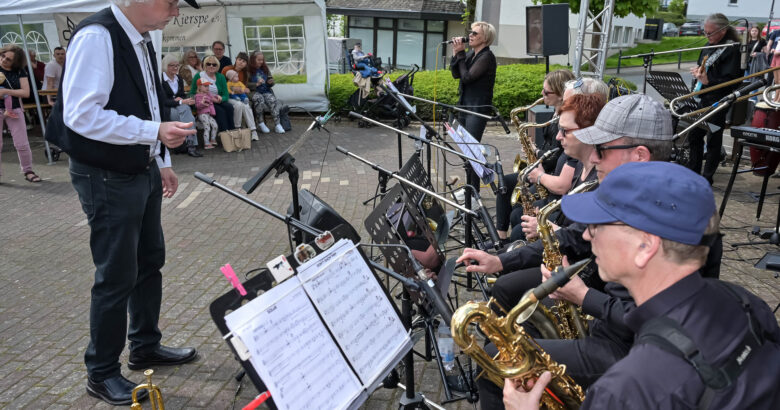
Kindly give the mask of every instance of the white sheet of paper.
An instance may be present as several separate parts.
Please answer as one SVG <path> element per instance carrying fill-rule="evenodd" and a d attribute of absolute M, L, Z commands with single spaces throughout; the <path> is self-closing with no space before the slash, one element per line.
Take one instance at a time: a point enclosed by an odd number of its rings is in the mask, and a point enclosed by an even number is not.
<path fill-rule="evenodd" d="M 408 111 L 412 113 L 416 113 L 416 107 L 411 106 L 409 102 L 405 99 L 405 97 L 400 95 L 396 95 Z M 398 90 L 389 78 L 385 78 L 386 84 L 386 86 L 391 90 L 397 93 L 399 92 Z"/>
<path fill-rule="evenodd" d="M 485 162 L 486 161 L 478 141 L 465 130 L 462 125 L 458 125 L 457 129 L 449 127 L 447 130 L 448 135 L 456 142 L 462 153 L 472 158 Z M 484 181 L 487 180 L 489 181 L 493 179 L 493 171 L 474 161 L 469 161 L 476 174 Z"/>
<path fill-rule="evenodd" d="M 368 266 L 350 240 L 342 240 L 299 270 L 298 276 L 303 282 L 307 292 L 361 380 L 364 386 L 370 385 L 380 376 L 382 371 L 410 339 L 405 329 L 384 292 Z"/>
<path fill-rule="evenodd" d="M 244 306 L 226 316 L 226 322 L 229 329 L 244 342 L 251 355 L 250 361 L 271 393 L 277 406 L 281 409 L 346 409 L 363 390 L 360 382 L 344 360 L 343 356 L 314 309 L 297 277 L 292 277 L 251 301 Z"/>

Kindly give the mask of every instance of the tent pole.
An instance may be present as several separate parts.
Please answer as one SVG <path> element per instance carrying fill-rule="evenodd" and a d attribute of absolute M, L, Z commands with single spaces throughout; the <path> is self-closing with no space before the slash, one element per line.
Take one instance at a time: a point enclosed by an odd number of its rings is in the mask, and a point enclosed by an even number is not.
<path fill-rule="evenodd" d="M 48 165 L 52 165 L 53 163 L 52 157 L 49 145 L 45 138 L 45 132 L 44 119 L 40 102 L 40 98 L 38 92 L 37 85 L 29 54 L 28 47 L 22 21 L 22 14 L 17 15 L 26 58 L 29 73 L 32 78 L 30 82 L 32 86 L 32 90 L 35 101 L 41 127 L 42 136 L 44 136 L 44 141 L 46 153 L 48 160 Z"/>

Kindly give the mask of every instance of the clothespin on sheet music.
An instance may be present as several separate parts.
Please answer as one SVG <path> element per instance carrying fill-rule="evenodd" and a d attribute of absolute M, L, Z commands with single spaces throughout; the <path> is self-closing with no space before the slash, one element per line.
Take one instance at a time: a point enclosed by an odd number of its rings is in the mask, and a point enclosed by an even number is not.
<path fill-rule="evenodd" d="M 269 391 L 265 391 L 265 392 L 259 395 L 249 403 L 245 406 L 244 405 L 243 410 L 253 410 L 255 409 L 263 403 L 269 398 L 270 398 L 271 394 Z"/>
<path fill-rule="evenodd" d="M 230 264 L 226 264 L 220 268 L 221 271 L 234 288 L 238 291 L 241 296 L 246 296 L 247 293 L 241 282 L 239 280 L 236 274 Z"/>

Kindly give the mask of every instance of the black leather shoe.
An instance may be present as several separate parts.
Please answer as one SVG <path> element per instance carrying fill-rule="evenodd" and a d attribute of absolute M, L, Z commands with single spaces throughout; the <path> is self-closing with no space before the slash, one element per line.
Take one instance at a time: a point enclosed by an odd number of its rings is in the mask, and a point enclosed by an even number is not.
<path fill-rule="evenodd" d="M 198 151 L 197 149 L 193 148 L 192 148 L 188 150 L 187 154 L 192 157 L 203 157 L 203 154 Z"/>
<path fill-rule="evenodd" d="M 173 348 L 160 345 L 156 350 L 144 353 L 139 353 L 131 352 L 128 362 L 128 367 L 133 370 L 145 369 L 156 366 L 161 366 L 182 364 L 192 361 L 197 357 L 197 351 L 193 348 Z"/>
<path fill-rule="evenodd" d="M 89 395 L 100 399 L 112 405 L 118 406 L 121 405 L 130 405 L 132 402 L 132 390 L 138 385 L 120 375 L 112 377 L 99 382 L 95 382 L 89 377 L 86 389 Z M 140 402 L 148 397 L 148 391 L 142 390 L 137 393 L 136 399 Z"/>

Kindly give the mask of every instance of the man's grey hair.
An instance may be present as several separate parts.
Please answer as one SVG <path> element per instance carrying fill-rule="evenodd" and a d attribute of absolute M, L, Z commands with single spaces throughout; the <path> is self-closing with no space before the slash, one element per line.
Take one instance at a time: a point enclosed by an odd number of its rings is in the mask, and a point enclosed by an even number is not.
<path fill-rule="evenodd" d="M 599 94 L 603 95 L 606 102 L 609 98 L 609 87 L 601 80 L 589 77 L 583 77 L 580 79 L 570 80 L 565 83 L 565 90 L 572 90 L 572 95 L 581 94 Z M 575 86 L 579 81 L 583 82 L 580 86 L 575 88 Z"/>

